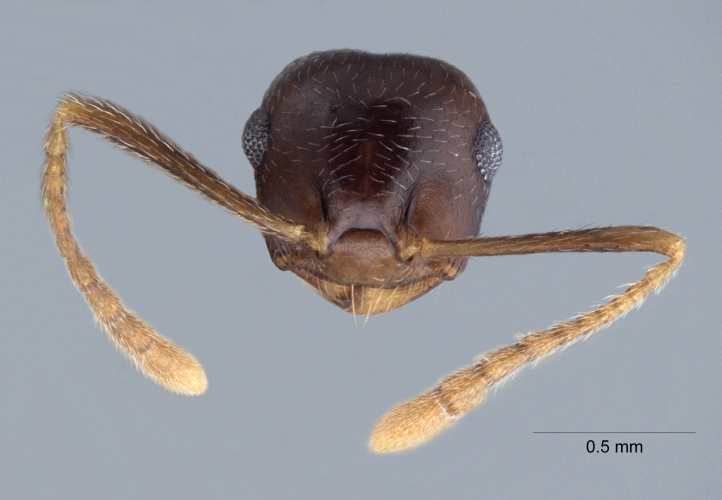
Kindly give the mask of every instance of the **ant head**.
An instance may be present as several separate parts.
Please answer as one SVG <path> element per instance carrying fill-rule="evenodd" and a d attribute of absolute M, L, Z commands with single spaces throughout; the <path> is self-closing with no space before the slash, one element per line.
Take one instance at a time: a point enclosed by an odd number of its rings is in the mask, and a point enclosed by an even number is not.
<path fill-rule="evenodd" d="M 242 145 L 255 170 L 258 199 L 266 208 L 318 234 L 320 251 L 273 236 L 265 236 L 272 259 L 279 268 L 292 271 L 327 299 L 351 313 L 372 314 L 396 308 L 420 296 L 445 280 L 453 279 L 466 267 L 466 257 L 425 258 L 408 252 L 409 244 L 423 237 L 448 240 L 477 236 L 493 176 L 500 164 L 502 151 L 500 138 L 474 85 L 462 72 L 441 60 L 405 55 L 374 55 L 350 50 L 315 53 L 294 61 L 275 79 L 264 98 L 262 106 L 247 121 Z"/>

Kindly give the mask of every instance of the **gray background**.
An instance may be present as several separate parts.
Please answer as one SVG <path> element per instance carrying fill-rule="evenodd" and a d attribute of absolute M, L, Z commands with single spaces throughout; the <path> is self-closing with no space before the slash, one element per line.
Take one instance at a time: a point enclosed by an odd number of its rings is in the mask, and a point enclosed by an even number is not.
<path fill-rule="evenodd" d="M 463 3 L 387 2 L 7 2 L 0 2 L 0 295 L 0 498 L 472 498 L 718 498 L 720 494 L 720 214 L 722 111 L 722 4 L 718 2 Z M 504 163 L 495 180 L 482 229 L 486 235 L 518 234 L 593 225 L 652 224 L 688 237 L 689 254 L 680 272 L 660 295 L 609 328 L 523 372 L 450 431 L 412 453 L 375 457 L 365 445 L 375 419 L 397 402 L 415 395 L 486 350 L 512 342 L 515 334 L 544 327 L 594 305 L 661 259 L 652 254 L 550 255 L 477 259 L 460 278 L 410 305 L 371 320 L 356 332 L 351 316 L 325 302 L 293 276 L 272 266 L 259 233 L 156 172 L 83 131 L 73 131 L 71 207 L 79 240 L 127 304 L 166 335 L 195 354 L 206 367 L 211 387 L 203 397 L 186 398 L 166 393 L 142 377 L 111 348 L 68 277 L 41 214 L 38 191 L 42 136 L 59 93 L 73 89 L 108 98 L 143 116 L 244 192 L 255 193 L 252 171 L 240 148 L 241 129 L 275 75 L 292 59 L 315 50 L 350 47 L 376 52 L 407 52 L 435 57 L 443 45 L 442 58 L 464 70 L 479 88 L 505 144 Z M 642 455 L 587 454 L 586 440 L 644 443 Z M 694 435 L 538 435 L 533 431 L 697 431 Z"/>

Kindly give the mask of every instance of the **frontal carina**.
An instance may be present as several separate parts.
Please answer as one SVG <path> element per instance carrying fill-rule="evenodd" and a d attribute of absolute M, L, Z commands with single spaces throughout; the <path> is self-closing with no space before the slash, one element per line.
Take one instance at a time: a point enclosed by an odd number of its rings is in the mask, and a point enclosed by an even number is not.
<path fill-rule="evenodd" d="M 407 450 L 431 438 L 482 402 L 488 389 L 527 364 L 598 329 L 641 302 L 650 291 L 661 288 L 682 262 L 686 243 L 677 235 L 648 226 L 620 226 L 512 236 L 478 238 L 480 225 L 494 176 L 502 161 L 502 142 L 475 87 L 464 73 L 441 60 L 409 55 L 379 55 L 346 50 L 314 53 L 291 62 L 273 82 L 243 130 L 242 145 L 256 175 L 257 199 L 237 190 L 143 119 L 108 101 L 76 93 L 63 96 L 52 118 L 45 144 L 46 161 L 42 173 L 42 197 L 45 214 L 70 275 L 114 345 L 146 375 L 163 388 L 186 395 L 202 394 L 208 386 L 204 369 L 193 356 L 159 334 L 126 307 L 100 276 L 73 236 L 66 204 L 68 128 L 74 125 L 98 133 L 117 146 L 161 170 L 261 231 L 276 267 L 291 271 L 326 299 L 353 314 L 375 315 L 408 303 L 463 272 L 469 257 L 554 252 L 656 252 L 670 258 L 650 269 L 643 278 L 599 308 L 520 338 L 515 344 L 490 351 L 414 399 L 399 404 L 379 420 L 372 433 L 369 447 L 379 453 Z"/>

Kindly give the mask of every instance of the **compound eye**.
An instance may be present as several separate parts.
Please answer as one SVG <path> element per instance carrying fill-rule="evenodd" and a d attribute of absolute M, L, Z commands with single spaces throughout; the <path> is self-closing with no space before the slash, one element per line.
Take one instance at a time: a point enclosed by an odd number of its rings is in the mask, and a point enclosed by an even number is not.
<path fill-rule="evenodd" d="M 491 180 L 501 164 L 503 151 L 501 139 L 498 132 L 489 120 L 484 120 L 480 124 L 474 143 L 474 155 L 477 167 L 485 181 L 491 181 Z"/>
<path fill-rule="evenodd" d="M 242 143 L 245 154 L 252 165 L 254 169 L 258 169 L 268 148 L 269 136 L 269 121 L 268 114 L 265 109 L 259 107 L 251 116 L 246 123 L 243 132 Z"/>

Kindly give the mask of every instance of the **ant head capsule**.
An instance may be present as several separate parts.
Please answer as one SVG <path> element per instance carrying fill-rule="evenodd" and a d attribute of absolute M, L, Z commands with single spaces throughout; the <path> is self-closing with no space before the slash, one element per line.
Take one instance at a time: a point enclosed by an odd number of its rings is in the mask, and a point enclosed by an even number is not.
<path fill-rule="evenodd" d="M 272 83 L 259 110 L 250 118 L 244 133 L 244 147 L 255 169 L 258 199 L 268 209 L 322 236 L 321 252 L 269 235 L 265 236 L 272 259 L 279 268 L 292 271 L 330 301 L 347 310 L 364 314 L 390 310 L 417 298 L 445 280 L 453 279 L 465 268 L 467 257 L 424 258 L 417 254 L 408 261 L 402 258 L 408 238 L 461 239 L 478 235 L 492 178 L 501 160 L 501 143 L 476 88 L 464 73 L 441 60 L 407 55 L 378 55 L 352 51 L 333 51 L 310 54 L 291 63 Z"/>

